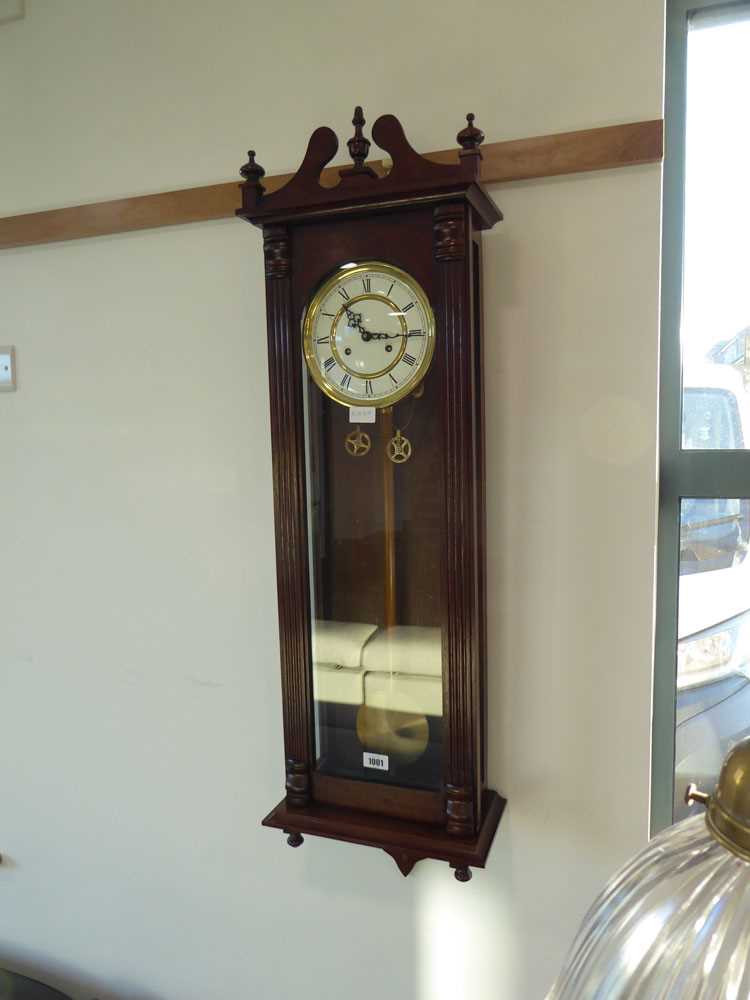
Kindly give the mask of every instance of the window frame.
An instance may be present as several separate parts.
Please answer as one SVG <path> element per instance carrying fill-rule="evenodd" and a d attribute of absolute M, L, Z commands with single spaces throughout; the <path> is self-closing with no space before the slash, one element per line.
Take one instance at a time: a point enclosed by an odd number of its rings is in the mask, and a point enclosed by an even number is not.
<path fill-rule="evenodd" d="M 680 506 L 683 497 L 714 498 L 750 498 L 750 450 L 682 450 L 682 375 L 680 333 L 683 275 L 687 70 L 687 45 L 690 19 L 709 11 L 733 21 L 742 10 L 750 14 L 750 0 L 667 0 L 665 68 L 665 156 L 663 170 L 661 310 L 659 385 L 659 503 L 657 531 L 657 557 L 651 779 L 651 835 L 673 823 L 678 617 Z"/>

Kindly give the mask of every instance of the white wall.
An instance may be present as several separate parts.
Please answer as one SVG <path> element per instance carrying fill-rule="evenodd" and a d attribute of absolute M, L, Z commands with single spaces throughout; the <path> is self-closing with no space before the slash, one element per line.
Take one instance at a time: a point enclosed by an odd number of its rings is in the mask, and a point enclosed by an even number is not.
<path fill-rule="evenodd" d="M 18 347 L 19 391 L 0 396 L 0 610 L 0 935 L 0 964 L 37 973 L 79 997 L 107 1000 L 382 1000 L 540 1000 L 562 960 L 578 921 L 601 881 L 647 837 L 654 523 L 660 172 L 653 166 L 499 187 L 493 191 L 507 218 L 486 240 L 490 656 L 490 778 L 510 801 L 486 871 L 460 886 L 445 865 L 423 861 L 406 881 L 384 853 L 310 838 L 295 852 L 258 820 L 280 798 L 283 784 L 261 258 L 258 232 L 234 220 L 0 253 L 0 341 Z M 252 144 L 269 173 L 296 167 L 311 129 L 326 122 L 347 138 L 352 105 L 399 115 L 418 150 L 448 147 L 471 109 L 491 140 L 654 117 L 661 112 L 662 0 L 547 2 L 316 2 L 27 0 L 27 20 L 0 27 L 0 215 L 230 179 Z"/>

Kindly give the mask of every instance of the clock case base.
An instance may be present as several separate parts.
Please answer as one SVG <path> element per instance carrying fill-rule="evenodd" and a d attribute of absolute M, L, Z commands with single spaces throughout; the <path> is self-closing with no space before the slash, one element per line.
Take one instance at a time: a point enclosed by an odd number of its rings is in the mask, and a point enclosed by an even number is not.
<path fill-rule="evenodd" d="M 471 839 L 457 837 L 436 826 L 395 819 L 360 810 L 354 810 L 314 803 L 303 809 L 291 808 L 284 798 L 262 821 L 263 826 L 282 830 L 289 835 L 290 846 L 300 846 L 302 833 L 381 849 L 391 856 L 404 876 L 408 876 L 418 861 L 428 859 L 448 862 L 455 870 L 458 881 L 469 881 L 471 867 L 484 868 L 496 830 L 507 802 L 493 790 L 486 790 L 483 797 L 483 820 L 477 835 Z"/>

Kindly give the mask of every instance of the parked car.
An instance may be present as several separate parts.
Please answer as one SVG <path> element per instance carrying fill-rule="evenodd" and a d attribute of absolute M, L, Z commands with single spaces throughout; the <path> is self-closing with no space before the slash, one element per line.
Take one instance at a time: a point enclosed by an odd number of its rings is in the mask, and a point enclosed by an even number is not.
<path fill-rule="evenodd" d="M 750 733 L 750 527 L 750 500 L 739 498 L 683 498 L 681 511 L 674 804 L 675 820 L 684 817 L 696 808 L 684 805 L 684 791 L 689 782 L 694 781 L 705 791 L 713 791 L 723 757 L 733 744 Z M 703 449 L 744 449 L 750 447 L 750 408 L 741 373 L 727 365 L 705 365 L 685 372 L 683 395 L 683 447 Z"/>

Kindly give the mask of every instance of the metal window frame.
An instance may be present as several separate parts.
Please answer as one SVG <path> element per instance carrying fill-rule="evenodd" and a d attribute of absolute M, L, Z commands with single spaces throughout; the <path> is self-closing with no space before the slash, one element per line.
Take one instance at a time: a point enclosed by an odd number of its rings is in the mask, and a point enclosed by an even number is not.
<path fill-rule="evenodd" d="M 682 450 L 681 445 L 682 397 L 680 331 L 683 275 L 686 100 L 688 30 L 691 19 L 710 20 L 712 24 L 750 16 L 750 0 L 667 0 L 665 71 L 665 154 L 663 180 L 659 430 L 660 466 L 657 559 L 657 607 L 655 636 L 652 734 L 651 835 L 672 824 L 674 791 L 677 623 L 679 574 L 679 536 L 680 504 L 682 497 L 750 497 L 750 451 L 718 451 Z"/>

